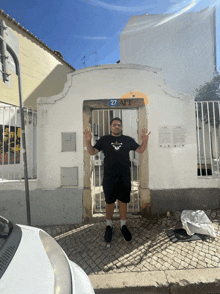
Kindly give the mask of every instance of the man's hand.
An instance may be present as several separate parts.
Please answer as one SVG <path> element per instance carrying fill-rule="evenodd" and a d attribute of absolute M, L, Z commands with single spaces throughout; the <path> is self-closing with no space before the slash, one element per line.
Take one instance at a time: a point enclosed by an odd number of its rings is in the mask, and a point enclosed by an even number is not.
<path fill-rule="evenodd" d="M 142 133 L 141 137 L 142 141 L 141 147 L 140 145 L 135 151 L 139 153 L 140 154 L 142 154 L 145 150 L 147 146 L 149 138 L 149 136 L 151 132 L 148 133 L 148 129 L 146 132 L 145 127 L 143 130 L 142 128 Z"/>
<path fill-rule="evenodd" d="M 86 128 L 84 132 L 83 133 L 85 137 L 85 141 L 87 149 L 90 155 L 95 155 L 100 151 L 96 149 L 97 148 L 92 147 L 91 143 L 92 135 L 91 130 L 90 128 Z"/>
<path fill-rule="evenodd" d="M 149 136 L 151 132 L 148 133 L 148 130 L 145 131 L 145 127 L 143 130 L 142 128 L 142 133 L 141 137 L 142 141 L 147 143 L 149 139 Z"/>
<path fill-rule="evenodd" d="M 85 137 L 86 142 L 87 141 L 91 141 L 92 137 L 91 129 L 90 128 L 86 128 L 84 132 L 83 133 Z"/>

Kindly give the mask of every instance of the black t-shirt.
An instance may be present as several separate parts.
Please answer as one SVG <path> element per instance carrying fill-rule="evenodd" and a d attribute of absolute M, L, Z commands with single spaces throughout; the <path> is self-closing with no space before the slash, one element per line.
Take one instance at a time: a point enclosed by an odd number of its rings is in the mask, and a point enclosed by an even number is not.
<path fill-rule="evenodd" d="M 104 161 L 104 174 L 107 175 L 115 176 L 124 175 L 130 175 L 130 167 L 131 165 L 129 155 L 129 151 L 132 150 L 136 150 L 140 145 L 132 138 L 128 136 L 122 135 L 118 137 L 110 135 L 106 135 L 106 136 L 101 137 L 97 142 L 94 147 L 95 148 L 100 151 L 103 151 L 105 156 Z"/>

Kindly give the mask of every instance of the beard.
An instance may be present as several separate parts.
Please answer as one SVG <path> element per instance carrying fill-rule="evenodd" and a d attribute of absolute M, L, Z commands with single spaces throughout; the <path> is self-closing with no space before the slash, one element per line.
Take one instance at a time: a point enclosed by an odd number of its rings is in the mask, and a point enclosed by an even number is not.
<path fill-rule="evenodd" d="M 119 130 L 115 130 L 111 132 L 114 134 L 120 134 L 122 132 Z"/>

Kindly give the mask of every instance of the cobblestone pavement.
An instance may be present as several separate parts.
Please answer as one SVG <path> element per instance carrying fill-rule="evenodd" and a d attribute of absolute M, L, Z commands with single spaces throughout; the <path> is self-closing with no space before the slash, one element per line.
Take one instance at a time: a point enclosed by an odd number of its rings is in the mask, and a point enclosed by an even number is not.
<path fill-rule="evenodd" d="M 213 223 L 216 234 L 216 239 L 210 238 L 205 241 L 200 240 L 187 242 L 179 242 L 173 243 L 167 235 L 168 231 L 182 227 L 181 221 L 178 221 L 176 216 L 171 214 L 170 218 L 161 216 L 156 218 L 147 219 L 139 217 L 133 218 L 128 218 L 127 224 L 133 236 L 132 243 L 126 243 L 121 234 L 119 227 L 120 222 L 119 219 L 113 220 L 113 228 L 114 234 L 112 243 L 110 248 L 107 248 L 104 238 L 106 224 L 106 220 L 93 220 L 89 222 L 74 225 L 52 226 L 40 226 L 57 241 L 64 250 L 70 259 L 84 269 L 87 275 L 98 274 L 149 271 L 193 269 L 220 268 L 220 230 L 219 226 L 220 222 L 220 209 L 216 210 L 206 210 L 205 212 Z"/>

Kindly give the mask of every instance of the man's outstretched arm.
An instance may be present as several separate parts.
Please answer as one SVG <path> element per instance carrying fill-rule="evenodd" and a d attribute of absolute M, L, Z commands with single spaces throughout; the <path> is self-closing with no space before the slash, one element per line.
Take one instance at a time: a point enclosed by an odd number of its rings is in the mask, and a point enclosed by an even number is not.
<path fill-rule="evenodd" d="M 90 155 L 95 155 L 100 151 L 98 150 L 91 145 L 91 141 L 86 141 L 86 146 L 88 151 Z"/>
<path fill-rule="evenodd" d="M 91 145 L 91 141 L 92 137 L 91 131 L 88 127 L 83 133 L 85 137 L 86 146 L 88 151 L 90 155 L 95 155 L 100 151 L 98 150 Z"/>
<path fill-rule="evenodd" d="M 142 128 L 142 136 L 141 134 L 142 143 L 135 151 L 139 153 L 140 154 L 141 154 L 146 150 L 149 138 L 149 136 L 151 132 L 148 133 L 148 131 L 145 131 L 145 127 L 143 130 Z"/>

